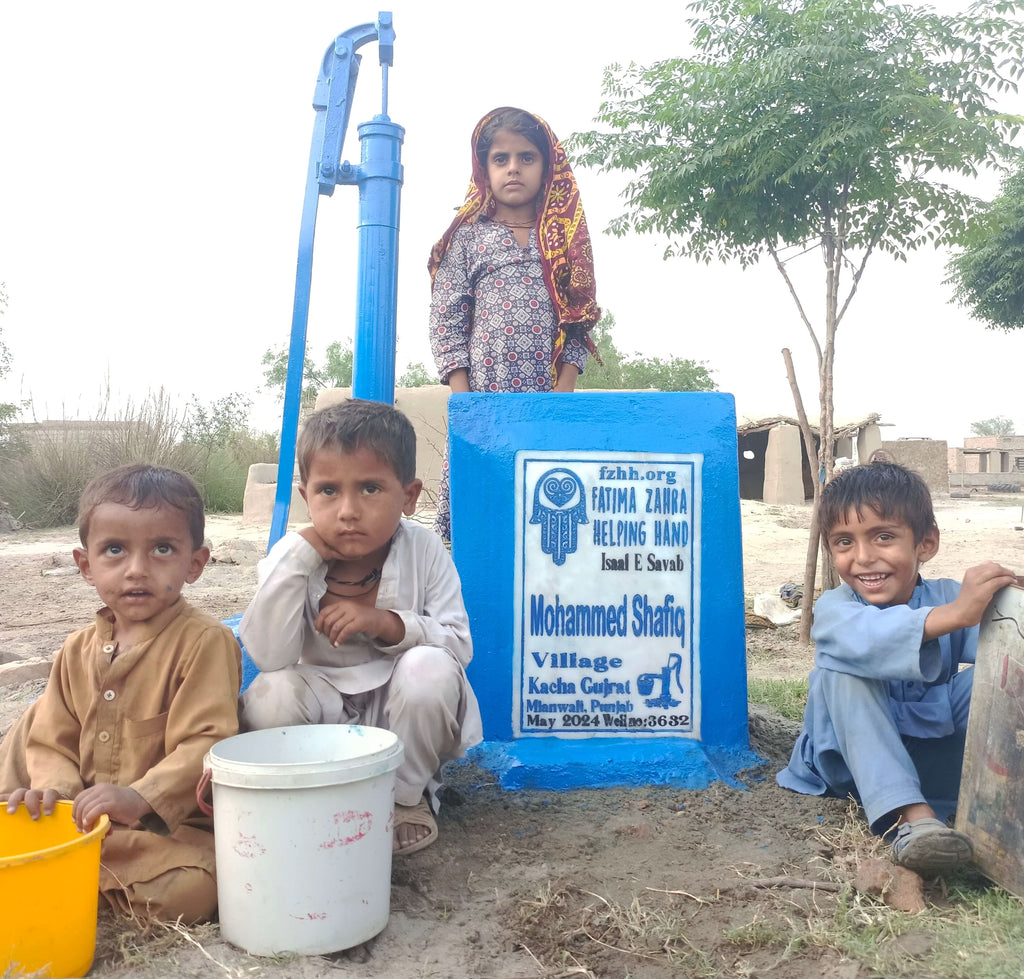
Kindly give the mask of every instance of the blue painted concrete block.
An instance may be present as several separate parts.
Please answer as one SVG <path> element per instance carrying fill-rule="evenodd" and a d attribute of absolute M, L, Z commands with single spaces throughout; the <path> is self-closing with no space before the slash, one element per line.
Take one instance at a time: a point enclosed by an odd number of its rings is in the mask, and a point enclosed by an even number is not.
<path fill-rule="evenodd" d="M 257 667 L 249 655 L 239 636 L 239 625 L 243 617 L 241 613 L 223 620 L 223 624 L 231 629 L 241 649 L 242 674 L 241 681 L 241 692 L 245 691 L 259 672 Z"/>
<path fill-rule="evenodd" d="M 473 758 L 496 771 L 508 787 L 564 788 L 657 782 L 697 787 L 759 762 L 748 743 L 743 591 L 735 408 L 732 396 L 719 393 L 583 392 L 570 395 L 458 394 L 448 400 L 454 549 L 475 644 L 469 674 L 483 711 L 486 742 Z"/>

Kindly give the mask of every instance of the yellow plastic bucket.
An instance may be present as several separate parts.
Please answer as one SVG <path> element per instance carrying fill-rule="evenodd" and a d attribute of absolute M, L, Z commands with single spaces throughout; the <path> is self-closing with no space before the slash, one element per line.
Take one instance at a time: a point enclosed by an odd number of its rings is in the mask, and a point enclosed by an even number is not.
<path fill-rule="evenodd" d="M 89 833 L 80 834 L 71 817 L 72 803 L 61 801 L 52 816 L 42 816 L 34 822 L 23 805 L 12 815 L 0 803 L 0 976 L 38 973 L 55 977 L 82 977 L 91 969 L 95 950 L 101 843 L 109 827 L 109 819 L 103 815 Z"/>

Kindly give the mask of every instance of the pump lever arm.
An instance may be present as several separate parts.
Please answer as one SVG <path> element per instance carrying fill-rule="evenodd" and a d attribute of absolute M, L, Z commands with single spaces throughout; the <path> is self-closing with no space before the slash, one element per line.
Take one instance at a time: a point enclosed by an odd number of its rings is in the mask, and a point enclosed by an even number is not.
<path fill-rule="evenodd" d="M 361 58 L 355 51 L 372 40 L 378 40 L 380 64 L 389 66 L 393 63 L 394 33 L 390 12 L 381 12 L 377 22 L 359 25 L 349 29 L 338 35 L 323 57 L 314 92 L 313 107 L 319 115 L 323 113 L 323 139 L 317 164 L 317 179 L 320 194 L 331 196 L 335 187 L 357 79 Z"/>
<path fill-rule="evenodd" d="M 376 38 L 379 42 L 381 64 L 387 66 L 393 61 L 395 35 L 391 12 L 380 12 L 376 23 L 358 25 L 340 34 L 327 50 L 320 65 L 313 101 L 315 113 L 299 237 L 297 265 L 279 452 L 278 476 L 268 549 L 285 534 L 289 514 L 306 346 L 306 335 L 311 284 L 313 248 L 319 195 L 332 195 L 339 176 L 341 154 L 360 62 L 356 49 Z"/>

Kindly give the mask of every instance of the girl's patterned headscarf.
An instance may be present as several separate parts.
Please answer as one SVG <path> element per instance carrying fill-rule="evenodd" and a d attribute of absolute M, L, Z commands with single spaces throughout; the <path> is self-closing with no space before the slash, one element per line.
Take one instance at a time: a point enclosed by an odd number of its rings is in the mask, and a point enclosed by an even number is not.
<path fill-rule="evenodd" d="M 532 113 L 524 113 L 535 119 L 548 142 L 547 151 L 548 167 L 540 194 L 542 203 L 538 210 L 536 229 L 545 282 L 557 316 L 559 328 L 554 351 L 554 361 L 559 359 L 566 337 L 566 327 L 578 324 L 583 328 L 588 349 L 601 362 L 588 331 L 600 320 L 601 312 L 596 303 L 592 248 L 577 184 L 562 146 L 545 121 Z M 452 235 L 462 224 L 475 222 L 482 216 L 492 216 L 497 206 L 487 182 L 486 168 L 478 159 L 477 148 L 483 127 L 498 113 L 509 111 L 511 107 L 500 107 L 489 112 L 477 123 L 472 136 L 472 177 L 464 203 L 450 226 L 431 251 L 428 268 L 432 280 L 449 246 Z"/>

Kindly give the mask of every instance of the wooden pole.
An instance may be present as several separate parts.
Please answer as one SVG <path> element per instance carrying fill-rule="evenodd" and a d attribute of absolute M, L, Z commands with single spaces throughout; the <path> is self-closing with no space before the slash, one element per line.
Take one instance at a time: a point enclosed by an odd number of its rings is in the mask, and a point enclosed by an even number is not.
<path fill-rule="evenodd" d="M 790 350 L 783 347 L 782 354 L 786 365 L 787 375 L 793 395 L 798 421 L 811 469 L 814 492 L 808 543 L 806 555 L 801 603 L 800 641 L 809 645 L 820 533 L 819 528 L 820 482 L 818 476 L 820 465 L 818 453 L 805 411 L 796 378 Z"/>

